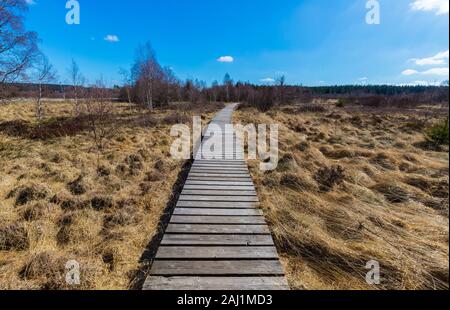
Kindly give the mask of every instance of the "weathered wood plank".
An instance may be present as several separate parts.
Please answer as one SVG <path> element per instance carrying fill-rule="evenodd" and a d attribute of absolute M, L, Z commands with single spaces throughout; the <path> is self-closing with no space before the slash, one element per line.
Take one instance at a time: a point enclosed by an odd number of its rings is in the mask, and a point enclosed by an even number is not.
<path fill-rule="evenodd" d="M 249 173 L 248 169 L 232 169 L 234 170 L 226 169 L 211 169 L 213 168 L 204 169 L 194 168 L 196 169 L 191 169 L 190 174 L 194 173 L 199 174 L 197 173 L 204 174 L 228 174 L 226 175 L 232 174 L 230 175 L 239 174 L 247 174 Z"/>
<path fill-rule="evenodd" d="M 203 196 L 185 195 L 181 195 L 179 199 L 181 201 L 204 201 L 231 202 L 258 202 L 258 198 L 255 196 Z"/>
<path fill-rule="evenodd" d="M 230 165 L 212 164 L 198 164 L 194 163 L 192 166 L 192 168 L 220 168 L 225 170 L 232 169 L 230 170 L 237 169 L 248 169 L 247 165 Z"/>
<path fill-rule="evenodd" d="M 255 191 L 255 187 L 253 186 L 233 186 L 205 185 L 185 185 L 184 188 L 186 190 L 221 190 L 228 191 L 226 190 L 239 191 Z"/>
<path fill-rule="evenodd" d="M 195 160 L 195 163 L 198 164 L 210 164 L 229 165 L 235 165 L 237 164 L 242 165 L 246 165 L 246 162 L 243 160 Z"/>
<path fill-rule="evenodd" d="M 228 168 L 232 169 L 237 167 L 238 168 L 244 168 L 248 169 L 248 167 L 247 163 L 244 162 L 240 163 L 216 163 L 208 163 L 204 162 L 194 161 L 192 165 L 194 167 L 213 167 Z"/>
<path fill-rule="evenodd" d="M 194 181 L 211 182 L 252 182 L 252 179 L 250 178 L 233 178 L 213 177 L 195 177 L 189 176 L 188 178 L 188 182 Z"/>
<path fill-rule="evenodd" d="M 199 216 L 187 216 L 175 215 L 171 217 L 170 223 L 177 224 L 242 224 L 246 224 L 250 225 L 255 224 L 266 224 L 265 219 L 261 216 L 214 216 L 210 215 L 206 216 L 205 215 Z"/>
<path fill-rule="evenodd" d="M 288 290 L 288 285 L 286 279 L 283 277 L 204 277 L 158 277 L 149 277 L 145 283 L 143 289 L 146 290 L 180 290 L 184 291 L 195 290 L 201 291 L 210 290 L 223 290 L 254 291 L 252 290 L 261 291 Z"/>
<path fill-rule="evenodd" d="M 184 189 L 181 195 L 188 195 L 215 196 L 256 196 L 256 191 L 251 190 L 249 191 L 245 191 L 225 190 L 197 190 L 199 189 L 192 190 L 188 189 Z"/>
<path fill-rule="evenodd" d="M 182 258 L 183 260 L 196 259 L 271 259 L 277 259 L 278 255 L 274 246 L 256 246 L 252 247 L 246 246 L 230 246 L 226 247 L 218 246 L 161 246 L 158 251 L 156 259 L 169 259 L 176 260 Z"/>
<path fill-rule="evenodd" d="M 208 185 L 227 186 L 254 186 L 253 182 L 249 180 L 250 181 L 232 181 L 228 180 L 218 181 L 198 180 L 189 180 L 188 178 L 185 185 Z"/>
<path fill-rule="evenodd" d="M 194 275 L 198 276 L 213 275 L 221 276 L 240 275 L 260 275 L 283 276 L 284 274 L 281 264 L 277 260 L 239 261 L 165 261 L 156 260 L 151 269 L 151 274 L 154 276 L 159 276 Z"/>
<path fill-rule="evenodd" d="M 262 216 L 263 214 L 261 210 L 257 209 L 218 209 L 196 208 L 175 208 L 173 215 L 197 215 L 220 216 Z"/>
<path fill-rule="evenodd" d="M 274 243 L 271 235 L 239 235 L 221 234 L 214 235 L 194 234 L 165 234 L 162 241 L 161 245 L 217 245 L 228 246 L 232 245 L 241 246 L 272 246 Z"/>
<path fill-rule="evenodd" d="M 234 174 L 230 173 L 223 173 L 217 172 L 203 173 L 191 172 L 190 174 L 189 172 L 189 177 L 202 177 L 209 178 L 207 177 L 222 178 L 250 178 L 250 176 L 248 172 L 244 173 L 238 173 Z"/>
<path fill-rule="evenodd" d="M 235 169 L 231 170 L 227 169 L 223 169 L 217 168 L 219 169 L 210 168 L 206 169 L 202 169 L 194 168 L 196 169 L 191 169 L 190 173 L 199 173 L 212 174 L 210 173 L 217 174 L 233 174 L 231 175 L 238 174 L 248 174 L 250 170 L 246 169 Z"/>
<path fill-rule="evenodd" d="M 167 228 L 166 233 L 177 233 L 184 234 L 188 233 L 195 234 L 270 234 L 270 232 L 267 225 L 229 225 L 207 224 L 203 225 L 195 224 L 169 224 Z"/>
<path fill-rule="evenodd" d="M 258 204 L 254 202 L 216 202 L 210 201 L 212 202 L 204 201 L 178 201 L 177 206 L 178 207 L 186 207 L 203 208 L 230 209 L 228 208 L 237 209 L 252 209 L 257 208 Z"/>

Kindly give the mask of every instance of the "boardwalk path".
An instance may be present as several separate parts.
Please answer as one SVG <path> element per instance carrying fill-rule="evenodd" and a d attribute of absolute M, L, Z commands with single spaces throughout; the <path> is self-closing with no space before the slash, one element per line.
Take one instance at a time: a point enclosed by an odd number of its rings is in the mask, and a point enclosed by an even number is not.
<path fill-rule="evenodd" d="M 236 152 L 226 141 L 225 136 L 234 137 L 234 131 L 225 131 L 225 124 L 232 123 L 232 115 L 236 105 L 230 105 L 221 111 L 212 122 L 223 128 L 223 135 L 209 138 L 223 143 L 223 157 L 215 160 L 206 160 L 197 155 L 181 195 L 157 253 L 149 276 L 144 285 L 144 290 L 274 290 L 289 289 L 269 230 L 262 213 L 257 207 L 258 201 L 257 195 L 245 161 L 236 159 Z M 225 155 L 233 155 L 233 160 L 226 159 Z"/>

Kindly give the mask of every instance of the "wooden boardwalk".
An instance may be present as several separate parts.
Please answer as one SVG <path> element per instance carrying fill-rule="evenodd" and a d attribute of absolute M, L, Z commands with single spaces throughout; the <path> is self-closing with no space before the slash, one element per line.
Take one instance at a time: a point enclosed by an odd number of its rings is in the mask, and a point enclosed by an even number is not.
<path fill-rule="evenodd" d="M 236 105 L 231 105 L 220 111 L 205 133 L 206 138 L 217 124 L 223 130 L 222 134 L 203 139 L 203 146 L 207 141 L 222 144 L 222 157 L 207 160 L 199 151 L 196 157 L 185 185 L 157 253 L 149 275 L 144 285 L 143 290 L 280 290 L 289 289 L 271 234 L 261 211 L 257 208 L 258 198 L 242 153 L 242 147 L 234 150 L 235 133 L 231 130 L 225 129 L 225 125 L 232 123 L 232 115 Z"/>

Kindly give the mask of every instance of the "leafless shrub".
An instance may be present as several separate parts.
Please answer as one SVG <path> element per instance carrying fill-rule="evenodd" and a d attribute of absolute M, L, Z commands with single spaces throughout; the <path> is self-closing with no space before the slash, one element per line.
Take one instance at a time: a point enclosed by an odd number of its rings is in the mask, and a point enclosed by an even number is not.
<path fill-rule="evenodd" d="M 344 180 L 345 174 L 345 169 L 339 165 L 334 165 L 336 166 L 326 167 L 322 168 L 317 171 L 314 177 L 316 181 L 317 181 L 319 185 L 321 190 L 327 192 L 332 190 L 334 186 L 339 185 Z"/>
<path fill-rule="evenodd" d="M 113 111 L 115 106 L 110 101 L 108 97 L 109 93 L 103 81 L 98 81 L 95 85 L 90 88 L 88 95 L 84 102 L 89 126 L 90 136 L 93 146 L 97 153 L 97 167 L 100 167 L 100 158 L 108 142 L 113 138 L 117 131 L 117 118 Z"/>
<path fill-rule="evenodd" d="M 82 98 L 83 94 L 83 86 L 85 83 L 85 79 L 81 73 L 78 65 L 74 59 L 72 59 L 71 66 L 68 71 L 70 75 L 72 84 L 74 101 L 74 113 L 75 117 L 76 117 L 80 116 L 81 112 L 81 108 L 80 99 Z"/>

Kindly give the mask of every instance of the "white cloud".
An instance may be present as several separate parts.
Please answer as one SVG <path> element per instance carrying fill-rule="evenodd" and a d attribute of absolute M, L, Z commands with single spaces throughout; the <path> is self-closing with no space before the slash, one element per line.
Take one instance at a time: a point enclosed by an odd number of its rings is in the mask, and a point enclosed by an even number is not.
<path fill-rule="evenodd" d="M 407 76 L 416 74 L 420 73 L 416 70 L 408 69 L 404 71 L 403 70 L 402 75 L 407 75 Z"/>
<path fill-rule="evenodd" d="M 25 2 L 29 5 L 36 5 L 36 2 L 33 0 L 25 0 Z"/>
<path fill-rule="evenodd" d="M 116 35 L 108 35 L 103 39 L 106 41 L 111 42 L 113 43 L 118 42 L 120 41 L 118 36 Z"/>
<path fill-rule="evenodd" d="M 369 79 L 366 77 L 362 77 L 357 80 L 361 81 L 366 81 Z"/>
<path fill-rule="evenodd" d="M 432 75 L 443 76 L 448 77 L 449 75 L 449 68 L 447 67 L 442 67 L 440 68 L 434 68 L 421 72 L 421 74 L 428 75 Z"/>
<path fill-rule="evenodd" d="M 449 12 L 449 1 L 447 0 L 415 0 L 414 2 L 410 4 L 412 10 L 417 11 L 435 11 L 436 15 L 441 15 L 450 13 Z"/>
<path fill-rule="evenodd" d="M 234 62 L 234 58 L 231 56 L 222 56 L 218 58 L 217 61 L 223 63 L 230 63 Z"/>
<path fill-rule="evenodd" d="M 441 76 L 448 77 L 449 75 L 449 68 L 447 67 L 437 67 L 439 68 L 435 68 L 429 69 L 425 71 L 419 71 L 411 69 L 408 69 L 402 72 L 402 75 L 410 76 L 413 75 L 428 75 Z"/>
<path fill-rule="evenodd" d="M 271 78 L 268 77 L 268 78 L 261 79 L 260 82 L 267 83 L 274 83 L 275 81 L 275 79 Z"/>
<path fill-rule="evenodd" d="M 449 59 L 449 50 L 438 53 L 434 56 L 431 57 L 418 59 L 418 58 L 411 59 L 411 61 L 415 62 L 415 64 L 420 66 L 431 65 L 442 65 L 447 63 Z"/>

